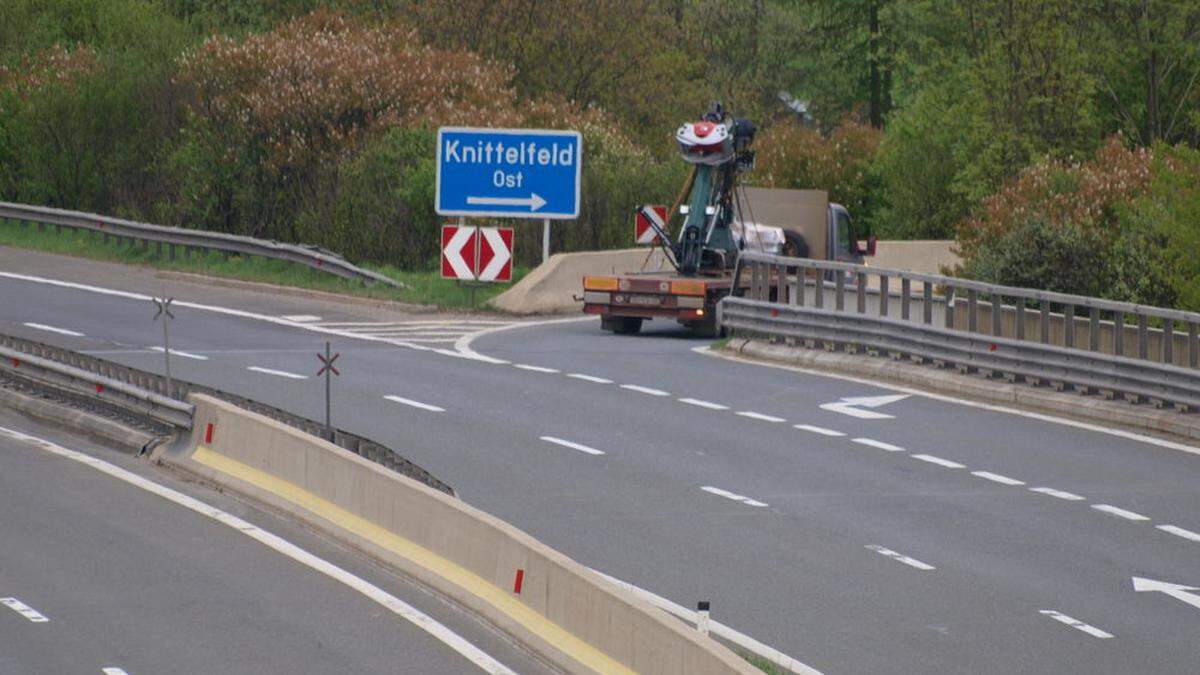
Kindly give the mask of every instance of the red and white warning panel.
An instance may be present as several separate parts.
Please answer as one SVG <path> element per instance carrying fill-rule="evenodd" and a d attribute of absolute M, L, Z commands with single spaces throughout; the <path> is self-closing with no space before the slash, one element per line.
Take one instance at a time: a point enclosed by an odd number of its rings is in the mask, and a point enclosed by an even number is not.
<path fill-rule="evenodd" d="M 441 277 L 450 279 L 508 282 L 512 279 L 512 260 L 513 228 L 483 228 L 472 226 L 444 225 L 442 231 Z"/>
<path fill-rule="evenodd" d="M 654 245 L 660 243 L 662 240 L 657 231 L 665 232 L 667 216 L 667 206 L 652 205 L 639 207 L 636 212 L 635 221 L 635 243 Z"/>

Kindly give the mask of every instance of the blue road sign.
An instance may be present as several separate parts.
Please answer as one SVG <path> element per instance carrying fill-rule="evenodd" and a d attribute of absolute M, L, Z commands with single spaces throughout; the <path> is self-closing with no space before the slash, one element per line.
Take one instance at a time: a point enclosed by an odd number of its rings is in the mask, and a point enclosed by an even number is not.
<path fill-rule="evenodd" d="M 457 128 L 443 127 L 438 131 L 436 212 L 443 215 L 554 219 L 575 219 L 579 214 L 582 144 L 581 135 L 576 131 Z"/>

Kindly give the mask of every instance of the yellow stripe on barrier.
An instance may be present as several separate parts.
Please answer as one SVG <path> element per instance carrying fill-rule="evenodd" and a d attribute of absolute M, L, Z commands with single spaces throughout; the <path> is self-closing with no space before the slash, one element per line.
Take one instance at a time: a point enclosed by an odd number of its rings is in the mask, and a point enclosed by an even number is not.
<path fill-rule="evenodd" d="M 595 672 L 634 675 L 634 672 L 514 598 L 505 591 L 463 567 L 417 544 L 336 505 L 292 483 L 220 454 L 202 445 L 197 447 L 191 459 L 214 470 L 239 479 L 286 500 L 434 573 L 485 601 L 530 631 Z"/>

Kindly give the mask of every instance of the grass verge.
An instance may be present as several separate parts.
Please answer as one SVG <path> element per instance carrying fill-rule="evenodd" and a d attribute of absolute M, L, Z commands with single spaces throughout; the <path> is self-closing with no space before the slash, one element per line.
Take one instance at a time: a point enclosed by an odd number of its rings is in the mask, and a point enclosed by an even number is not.
<path fill-rule="evenodd" d="M 288 286 L 370 298 L 426 305 L 442 309 L 471 309 L 471 288 L 457 281 L 442 279 L 438 272 L 407 272 L 389 266 L 361 265 L 403 283 L 407 288 L 396 289 L 379 285 L 368 286 L 361 282 L 342 278 L 303 266 L 282 261 L 252 256 L 228 256 L 215 252 L 193 252 L 191 256 L 185 256 L 183 247 L 177 247 L 175 260 L 170 260 L 165 244 L 160 256 L 156 244 L 150 243 L 145 247 L 128 242 L 119 243 L 111 236 L 106 244 L 101 233 L 64 228 L 60 234 L 54 225 L 46 225 L 44 230 L 35 225 L 0 219 L 0 245 L 68 255 L 96 260 Z M 508 289 L 511 284 L 477 284 L 475 291 L 475 305 L 481 309 L 488 300 Z M 528 273 L 529 268 L 514 268 L 513 283 Z"/>
<path fill-rule="evenodd" d="M 783 670 L 769 660 L 758 656 L 745 653 L 739 654 L 752 665 L 761 670 L 768 675 L 788 675 L 788 671 Z"/>

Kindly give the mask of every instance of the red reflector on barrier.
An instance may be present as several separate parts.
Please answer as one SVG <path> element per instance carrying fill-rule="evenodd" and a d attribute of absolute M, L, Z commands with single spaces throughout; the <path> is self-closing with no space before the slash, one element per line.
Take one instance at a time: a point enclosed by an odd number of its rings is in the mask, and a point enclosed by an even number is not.
<path fill-rule="evenodd" d="M 994 344 L 990 344 L 989 349 L 989 351 L 996 351 L 997 347 L 997 345 L 993 343 Z"/>
<path fill-rule="evenodd" d="M 98 394 L 102 393 L 104 390 L 104 386 L 101 384 L 97 384 L 95 385 L 96 393 Z"/>
<path fill-rule="evenodd" d="M 517 569 L 515 578 L 514 587 L 514 593 L 515 593 L 520 595 L 523 583 L 523 578 L 524 574 L 523 569 Z"/>
<path fill-rule="evenodd" d="M 205 444 L 211 444 L 214 431 L 214 426 L 211 422 L 206 425 L 205 440 Z"/>
<path fill-rule="evenodd" d="M 16 358 L 11 359 L 13 367 L 15 368 L 20 366 L 20 360 Z"/>

